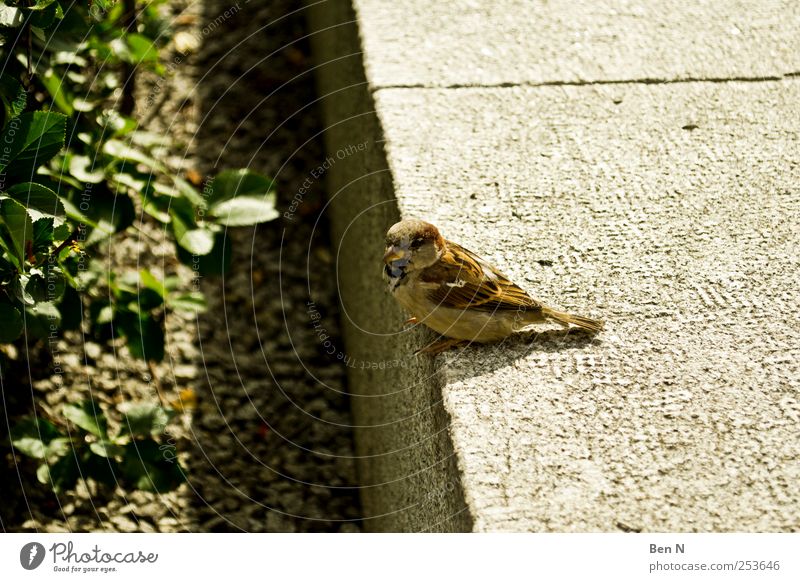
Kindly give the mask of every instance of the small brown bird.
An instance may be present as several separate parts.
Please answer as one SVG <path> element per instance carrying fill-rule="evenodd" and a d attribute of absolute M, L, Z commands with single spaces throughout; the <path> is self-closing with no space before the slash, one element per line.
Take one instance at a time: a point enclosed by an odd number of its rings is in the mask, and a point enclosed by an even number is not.
<path fill-rule="evenodd" d="M 533 324 L 552 320 L 566 326 L 571 324 L 592 332 L 603 330 L 603 322 L 554 310 L 533 299 L 494 267 L 470 251 L 443 238 L 435 226 L 419 219 L 409 219 L 394 224 L 387 233 L 384 258 L 384 277 L 394 298 L 413 316 L 408 322 L 421 323 L 448 339 L 435 342 L 419 351 L 434 354 L 463 343 L 474 342 L 484 343 L 500 340 Z"/>

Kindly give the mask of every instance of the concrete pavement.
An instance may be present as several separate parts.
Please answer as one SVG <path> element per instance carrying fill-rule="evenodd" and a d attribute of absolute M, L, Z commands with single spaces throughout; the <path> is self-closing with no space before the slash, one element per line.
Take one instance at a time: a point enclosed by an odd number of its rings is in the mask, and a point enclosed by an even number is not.
<path fill-rule="evenodd" d="M 701 2 L 516 2 L 400 3 L 354 0 L 356 11 L 337 1 L 310 8 L 330 152 L 367 140 L 369 147 L 330 168 L 332 222 L 340 249 L 339 275 L 348 355 L 359 363 L 350 373 L 368 528 L 381 530 L 574 531 L 787 531 L 800 529 L 800 325 L 797 284 L 800 210 L 800 91 L 799 10 L 795 2 Z M 399 216 L 417 216 L 437 224 L 445 236 L 486 257 L 544 303 L 607 320 L 607 331 L 593 340 L 551 329 L 534 338 L 451 352 L 434 359 L 408 356 L 432 336 L 423 329 L 402 330 L 404 315 L 386 294 L 379 275 L 383 233 Z"/>

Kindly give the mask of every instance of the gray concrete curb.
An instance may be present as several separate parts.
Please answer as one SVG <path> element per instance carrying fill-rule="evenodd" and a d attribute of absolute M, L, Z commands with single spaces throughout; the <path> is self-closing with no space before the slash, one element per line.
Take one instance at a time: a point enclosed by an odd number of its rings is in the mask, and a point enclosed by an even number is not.
<path fill-rule="evenodd" d="M 430 359 L 410 357 L 414 340 L 400 332 L 403 316 L 383 285 L 380 265 L 385 229 L 400 217 L 383 145 L 383 134 L 365 76 L 357 27 L 348 2 L 326 2 L 310 6 L 312 45 L 318 63 L 317 76 L 326 125 L 325 140 L 329 156 L 316 175 L 327 180 L 331 194 L 330 213 L 336 248 L 345 345 L 334 348 L 346 363 L 355 424 L 355 436 L 366 529 L 374 531 L 470 531 L 472 521 L 465 504 L 450 435 L 450 420 L 442 403 L 441 380 Z"/>
<path fill-rule="evenodd" d="M 330 158 L 317 173 L 329 181 L 346 347 L 334 346 L 348 364 L 367 529 L 383 531 L 790 531 L 800 529 L 800 405 L 797 398 L 800 352 L 797 287 L 800 166 L 792 156 L 800 130 L 800 37 L 794 34 L 800 9 L 788 1 L 772 12 L 739 1 L 718 6 L 687 0 L 671 5 L 646 4 L 640 14 L 625 14 L 626 2 L 592 3 L 474 3 L 383 2 L 355 0 L 356 15 L 347 1 L 308 4 Z M 516 339 L 428 358 L 409 356 L 433 336 L 423 329 L 402 330 L 403 314 L 387 294 L 379 274 L 384 232 L 398 217 L 418 216 L 437 224 L 445 236 L 481 254 L 547 305 L 609 320 L 607 331 L 595 341 L 547 329 L 531 343 Z M 522 19 L 521 6 L 537 18 Z"/>

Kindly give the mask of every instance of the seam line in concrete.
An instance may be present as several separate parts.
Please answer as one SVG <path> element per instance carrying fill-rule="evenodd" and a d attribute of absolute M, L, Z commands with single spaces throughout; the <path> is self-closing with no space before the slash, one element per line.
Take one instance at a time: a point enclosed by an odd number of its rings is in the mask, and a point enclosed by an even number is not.
<path fill-rule="evenodd" d="M 585 81 L 586 80 L 570 81 L 514 82 L 490 83 L 486 84 L 478 83 L 463 83 L 444 85 L 432 85 L 421 83 L 399 84 L 391 84 L 375 86 L 371 89 L 373 93 L 381 90 L 396 89 L 488 89 L 503 88 L 526 87 L 575 86 L 589 86 L 639 84 L 649 85 L 654 84 L 715 83 L 744 82 L 748 83 L 771 82 L 800 79 L 800 71 L 780 75 L 752 77 L 741 77 L 699 78 L 691 77 L 676 79 L 650 78 L 630 79 L 620 79 Z"/>

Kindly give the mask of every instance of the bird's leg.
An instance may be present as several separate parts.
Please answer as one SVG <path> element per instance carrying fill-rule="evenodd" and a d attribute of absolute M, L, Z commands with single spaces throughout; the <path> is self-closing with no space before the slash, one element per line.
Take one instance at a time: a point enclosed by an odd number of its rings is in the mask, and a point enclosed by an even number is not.
<path fill-rule="evenodd" d="M 469 345 L 469 341 L 451 338 L 447 338 L 442 340 L 438 340 L 414 352 L 414 355 L 426 354 L 431 355 L 437 355 L 451 348 L 458 347 L 463 347 Z"/>

